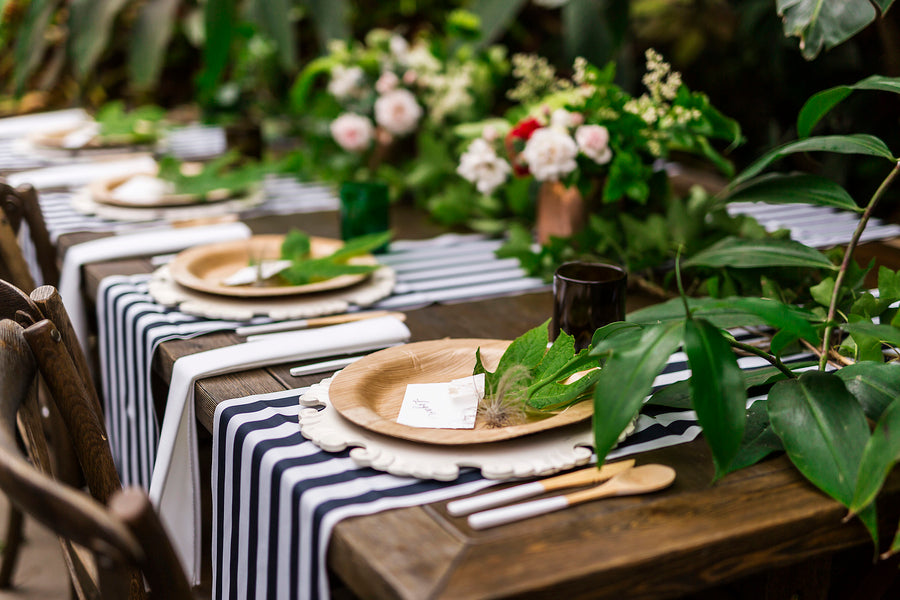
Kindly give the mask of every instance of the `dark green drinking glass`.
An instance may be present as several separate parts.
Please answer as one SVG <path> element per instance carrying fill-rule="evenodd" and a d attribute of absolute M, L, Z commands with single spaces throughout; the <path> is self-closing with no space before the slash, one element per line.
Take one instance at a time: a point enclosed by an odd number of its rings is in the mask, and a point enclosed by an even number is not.
<path fill-rule="evenodd" d="M 383 183 L 371 182 L 348 182 L 343 184 L 340 190 L 341 212 L 341 238 L 346 240 L 368 234 L 384 232 L 390 229 L 389 216 L 389 198 L 387 185 Z M 375 252 L 382 252 L 386 250 L 386 245 Z"/>

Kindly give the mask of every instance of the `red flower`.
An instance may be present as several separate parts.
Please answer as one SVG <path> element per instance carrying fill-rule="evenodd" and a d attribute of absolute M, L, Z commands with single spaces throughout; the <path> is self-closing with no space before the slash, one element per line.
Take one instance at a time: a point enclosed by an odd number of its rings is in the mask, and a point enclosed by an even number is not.
<path fill-rule="evenodd" d="M 505 147 L 515 174 L 520 177 L 528 175 L 529 171 L 527 165 L 519 157 L 520 154 L 524 147 L 525 143 L 532 135 L 537 130 L 544 126 L 535 118 L 533 117 L 527 117 L 521 121 L 509 131 L 505 138 Z"/>

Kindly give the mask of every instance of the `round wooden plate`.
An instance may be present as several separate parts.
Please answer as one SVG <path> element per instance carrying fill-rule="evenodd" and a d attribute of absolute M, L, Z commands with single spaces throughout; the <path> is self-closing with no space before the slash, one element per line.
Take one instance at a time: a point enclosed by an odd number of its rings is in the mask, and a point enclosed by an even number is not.
<path fill-rule="evenodd" d="M 169 265 L 169 270 L 173 279 L 179 284 L 196 291 L 233 297 L 256 298 L 305 294 L 348 287 L 363 281 L 368 275 L 343 275 L 323 281 L 297 286 L 228 286 L 221 282 L 240 269 L 249 266 L 251 259 L 279 259 L 284 235 L 255 235 L 248 239 L 210 244 L 191 248 L 179 253 Z M 344 243 L 340 240 L 327 238 L 311 237 L 311 253 L 314 258 L 330 255 Z M 363 255 L 350 260 L 350 264 L 378 264 L 373 255 Z"/>
<path fill-rule="evenodd" d="M 357 361 L 336 374 L 329 386 L 329 402 L 342 416 L 355 424 L 371 431 L 398 438 L 426 443 L 448 445 L 486 443 L 510 439 L 583 421 L 593 414 L 592 402 L 581 402 L 563 411 L 522 424 L 499 428 L 487 428 L 480 416 L 476 420 L 475 428 L 471 430 L 420 428 L 403 425 L 396 422 L 407 384 L 448 382 L 472 374 L 475 364 L 475 351 L 480 347 L 485 366 L 489 371 L 494 369 L 511 341 L 484 339 L 442 339 L 408 344 L 376 352 Z"/>
<path fill-rule="evenodd" d="M 156 199 L 151 203 L 114 197 L 114 190 L 136 174 L 130 174 L 126 176 L 95 181 L 88 186 L 92 199 L 96 202 L 109 205 L 133 208 L 152 208 L 182 206 L 220 202 L 233 198 L 236 194 L 226 189 L 214 190 L 204 195 L 190 194 L 166 194 Z M 145 176 L 153 176 L 153 173 L 141 173 Z"/>
<path fill-rule="evenodd" d="M 73 148 L 68 148 L 63 145 L 66 136 L 83 127 L 85 123 L 80 125 L 49 131 L 41 132 L 28 136 L 29 141 L 36 146 L 69 151 L 92 150 L 103 148 L 124 148 L 149 145 L 148 143 L 140 144 L 135 143 L 133 137 L 128 135 L 108 136 L 103 139 L 95 137 L 83 145 Z"/>

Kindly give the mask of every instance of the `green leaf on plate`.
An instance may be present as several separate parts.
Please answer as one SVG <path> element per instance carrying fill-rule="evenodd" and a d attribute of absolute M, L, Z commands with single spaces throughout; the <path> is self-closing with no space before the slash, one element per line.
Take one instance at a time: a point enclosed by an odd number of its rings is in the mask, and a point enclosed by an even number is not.
<path fill-rule="evenodd" d="M 693 406 L 712 452 L 717 478 L 723 475 L 739 449 L 744 430 L 747 397 L 740 368 L 729 343 L 716 327 L 702 319 L 688 319 L 684 326 L 684 348 L 691 371 L 690 386 Z"/>
<path fill-rule="evenodd" d="M 376 269 L 378 265 L 357 265 L 333 262 L 329 257 L 315 259 L 309 259 L 296 262 L 280 272 L 279 276 L 286 280 L 290 285 L 304 285 L 330 279 L 344 275 L 362 275 L 370 273 Z"/>
<path fill-rule="evenodd" d="M 852 504 L 862 453 L 869 436 L 869 430 L 862 407 L 847 389 L 841 379 L 832 373 L 814 371 L 804 373 L 797 379 L 784 380 L 775 384 L 768 395 L 768 411 L 772 426 L 780 438 L 791 461 L 807 479 L 831 497 L 848 507 Z M 873 505 L 858 514 L 877 544 L 877 530 Z"/>
<path fill-rule="evenodd" d="M 783 239 L 767 239 L 753 240 L 731 237 L 727 237 L 692 256 L 682 263 L 684 267 L 704 266 L 709 267 L 756 268 L 765 267 L 803 267 L 832 270 L 837 268 L 823 253 L 793 240 Z"/>
<path fill-rule="evenodd" d="M 626 348 L 614 349 L 600 372 L 594 395 L 594 413 L 593 420 L 595 447 L 599 465 L 615 444 L 619 436 L 638 412 L 643 402 L 650 392 L 655 378 L 661 371 L 670 356 L 683 343 L 684 321 L 673 321 L 646 328 L 638 343 Z"/>

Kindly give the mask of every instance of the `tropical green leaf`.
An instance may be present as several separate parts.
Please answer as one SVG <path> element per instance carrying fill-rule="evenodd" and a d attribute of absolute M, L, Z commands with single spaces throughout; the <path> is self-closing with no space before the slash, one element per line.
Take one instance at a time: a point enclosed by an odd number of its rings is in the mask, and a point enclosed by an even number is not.
<path fill-rule="evenodd" d="M 601 370 L 597 369 L 589 372 L 574 382 L 566 384 L 556 381 L 544 385 L 528 396 L 526 403 L 529 407 L 545 411 L 559 410 L 572 404 L 593 388 L 600 376 Z"/>
<path fill-rule="evenodd" d="M 335 262 L 329 257 L 310 259 L 295 262 L 280 272 L 279 276 L 293 285 L 302 285 L 330 279 L 343 275 L 358 275 L 370 273 L 377 268 L 377 265 L 357 265 Z"/>
<path fill-rule="evenodd" d="M 351 34 L 348 16 L 352 8 L 346 0 L 305 0 L 315 23 L 320 47 L 325 49 L 329 41 L 336 39 L 347 40 Z M 263 3 L 268 0 L 258 0 Z"/>
<path fill-rule="evenodd" d="M 797 338 L 806 340 L 815 346 L 819 341 L 818 333 L 812 322 L 820 321 L 818 317 L 813 313 L 796 306 L 765 298 L 741 297 L 732 297 L 709 303 L 709 308 L 730 308 L 752 314 L 763 320 L 766 324 L 783 332 L 789 333 Z M 701 315 L 705 312 L 700 310 L 696 314 Z"/>
<path fill-rule="evenodd" d="M 770 454 L 783 450 L 783 444 L 773 430 L 768 416 L 766 402 L 756 401 L 747 412 L 744 436 L 737 454 L 728 467 L 727 472 L 733 472 L 755 464 Z"/>
<path fill-rule="evenodd" d="M 681 344 L 683 337 L 683 320 L 648 327 L 638 343 L 628 348 L 613 351 L 600 372 L 595 390 L 593 423 L 596 455 L 600 464 L 617 441 L 618 437 L 638 412 L 644 400 L 651 391 L 654 379 L 660 372 L 670 356 Z"/>
<path fill-rule="evenodd" d="M 182 0 L 156 0 L 142 5 L 136 19 L 128 52 L 128 68 L 131 82 L 137 89 L 144 90 L 151 88 L 158 80 L 163 64 L 166 49 L 172 34 L 178 9 Z"/>
<path fill-rule="evenodd" d="M 886 408 L 900 396 L 900 365 L 893 363 L 886 363 L 866 361 L 849 365 L 838 370 L 834 373 L 843 380 L 848 390 L 860 403 L 867 417 L 874 420 L 879 419 Z"/>
<path fill-rule="evenodd" d="M 505 32 L 525 4 L 527 0 L 481 0 L 469 9 L 479 17 L 483 34 L 481 45 L 485 46 L 495 41 Z"/>
<path fill-rule="evenodd" d="M 24 18 L 17 34 L 14 51 L 14 79 L 16 94 L 23 93 L 27 80 L 42 62 L 47 45 L 45 33 L 60 0 L 34 0 L 28 3 Z"/>
<path fill-rule="evenodd" d="M 747 397 L 740 368 L 729 343 L 715 326 L 702 319 L 688 319 L 684 327 L 684 348 L 691 371 L 690 387 L 693 405 L 704 433 L 704 437 L 711 448 L 716 471 L 716 479 L 723 475 L 739 449 L 744 432 L 746 403 Z"/>
<path fill-rule="evenodd" d="M 297 229 L 292 229 L 286 234 L 281 246 L 281 258 L 289 260 L 302 260 L 308 257 L 311 251 L 311 237 L 307 234 Z"/>
<path fill-rule="evenodd" d="M 813 371 L 802 374 L 799 378 L 782 381 L 775 384 L 768 395 L 768 411 L 772 426 L 780 438 L 791 461 L 806 478 L 831 497 L 849 507 L 853 501 L 860 462 L 869 433 L 865 415 L 860 405 L 838 377 L 831 373 Z M 877 530 L 873 505 L 859 513 L 877 546 Z"/>
<path fill-rule="evenodd" d="M 832 180 L 812 174 L 798 173 L 783 174 L 773 173 L 751 179 L 731 189 L 729 194 L 723 203 L 738 202 L 764 202 L 770 204 L 811 204 L 836 208 L 856 212 L 862 211 L 847 191 Z"/>
<path fill-rule="evenodd" d="M 887 324 L 876 324 L 867 320 L 863 320 L 858 322 L 846 323 L 841 324 L 840 328 L 852 335 L 859 334 L 874 338 L 881 342 L 900 347 L 900 329 Z"/>
<path fill-rule="evenodd" d="M 873 75 L 854 84 L 837 86 L 817 93 L 810 97 L 803 106 L 798 116 L 797 123 L 798 136 L 802 138 L 807 137 L 815 126 L 826 114 L 847 97 L 855 90 L 870 90 L 900 93 L 900 78 L 896 78 Z"/>
<path fill-rule="evenodd" d="M 765 267 L 802 267 L 828 269 L 837 269 L 822 252 L 792 240 L 780 239 L 770 239 L 752 240 L 733 237 L 727 237 L 692 256 L 681 264 L 685 267 L 705 266 L 710 267 L 756 268 Z"/>
<path fill-rule="evenodd" d="M 871 504 L 882 487 L 890 471 L 900 458 L 900 398 L 896 398 L 885 410 L 875 427 L 865 446 L 859 469 L 858 477 L 850 509 L 852 513 L 857 513 Z"/>
<path fill-rule="evenodd" d="M 293 24 L 288 17 L 292 3 L 288 0 L 254 0 L 251 5 L 253 15 L 261 31 L 275 43 L 280 63 L 285 70 L 292 70 L 296 65 L 296 43 Z"/>
<path fill-rule="evenodd" d="M 205 40 L 202 53 L 203 61 L 203 69 L 198 79 L 198 89 L 201 102 L 207 103 L 212 101 L 215 89 L 224 73 L 231 57 L 231 45 L 234 33 L 236 15 L 235 0 L 206 0 L 204 12 L 204 22 Z"/>
<path fill-rule="evenodd" d="M 840 44 L 861 31 L 876 19 L 877 13 L 870 0 L 842 0 L 836 1 L 814 0 L 777 0 L 777 10 L 782 20 L 785 36 L 795 36 L 800 38 L 800 49 L 804 57 L 809 60 L 814 59 L 822 49 L 829 49 Z M 878 0 L 884 9 L 891 4 L 892 0 Z"/>
<path fill-rule="evenodd" d="M 73 0 L 69 3 L 70 17 L 70 47 L 76 74 L 81 81 L 93 71 L 96 64 L 108 42 L 115 18 L 128 2 L 128 0 Z"/>
<path fill-rule="evenodd" d="M 688 305 L 693 314 L 701 315 L 715 325 L 724 328 L 743 326 L 765 325 L 765 321 L 746 311 L 725 305 L 718 299 L 704 297 L 702 298 L 688 298 Z M 626 316 L 628 322 L 640 325 L 649 325 L 683 320 L 685 316 L 683 301 L 679 298 L 675 298 L 668 301 L 634 311 Z M 616 344 L 611 339 L 611 346 Z"/>
<path fill-rule="evenodd" d="M 873 136 L 865 134 L 854 134 L 852 135 L 843 135 L 812 137 L 790 142 L 772 150 L 758 159 L 734 179 L 731 185 L 736 186 L 743 183 L 756 176 L 777 160 L 793 153 L 798 153 L 820 151 L 847 154 L 858 154 L 879 157 L 894 161 L 893 155 L 883 141 Z"/>

